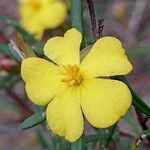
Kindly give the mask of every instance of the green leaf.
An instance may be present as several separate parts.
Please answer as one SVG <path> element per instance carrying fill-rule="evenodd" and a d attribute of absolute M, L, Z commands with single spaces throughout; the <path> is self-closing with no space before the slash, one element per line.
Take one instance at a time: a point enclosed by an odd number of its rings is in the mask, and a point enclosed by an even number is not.
<path fill-rule="evenodd" d="M 44 122 L 46 118 L 44 112 L 45 111 L 40 111 L 38 112 L 37 112 L 28 118 L 22 123 L 21 124 L 19 127 L 19 129 L 23 130 L 28 129 L 34 127 L 39 124 L 43 122 L 43 120 Z"/>
<path fill-rule="evenodd" d="M 131 87 L 129 87 L 132 95 L 133 101 L 132 99 L 132 104 L 141 112 L 145 114 L 150 117 L 150 107 L 137 95 Z"/>
<path fill-rule="evenodd" d="M 17 61 L 20 62 L 24 59 L 24 57 L 20 50 L 18 48 L 12 40 L 8 45 L 9 45 L 10 52 L 10 56 Z"/>
<path fill-rule="evenodd" d="M 71 24 L 73 28 L 75 28 L 82 33 L 82 35 L 84 34 L 83 27 L 83 3 L 82 5 L 83 1 L 81 0 L 71 0 Z M 84 37 L 81 45 L 81 48 L 84 48 L 85 46 L 85 44 Z"/>
<path fill-rule="evenodd" d="M 13 58 L 20 62 L 21 61 L 26 58 L 31 57 L 36 57 L 36 56 L 31 47 L 27 44 L 22 36 L 18 31 L 10 40 L 9 46 L 10 50 L 10 53 L 12 57 L 15 57 Z"/>
<path fill-rule="evenodd" d="M 83 146 L 83 139 L 82 136 L 79 140 L 73 143 L 72 142 L 71 149 L 72 150 L 82 150 Z"/>
<path fill-rule="evenodd" d="M 9 44 L 9 46 L 6 44 L 0 44 L 0 52 L 4 54 L 8 55 L 13 58 L 17 61 L 20 62 L 22 59 L 19 55 L 13 48 L 13 46 Z"/>
<path fill-rule="evenodd" d="M 16 43 L 21 51 L 25 54 L 26 57 L 36 57 L 36 56 L 31 47 L 27 44 L 22 35 L 18 32 L 17 32 L 15 36 Z"/>

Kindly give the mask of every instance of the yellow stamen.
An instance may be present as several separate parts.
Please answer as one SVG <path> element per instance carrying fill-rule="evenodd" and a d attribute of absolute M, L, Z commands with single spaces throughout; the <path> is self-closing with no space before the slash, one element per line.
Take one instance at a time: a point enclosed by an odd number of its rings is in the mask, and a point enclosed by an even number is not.
<path fill-rule="evenodd" d="M 68 86 L 75 85 L 79 85 L 80 84 L 82 79 L 80 75 L 80 70 L 78 66 L 76 65 L 65 65 L 67 66 L 63 66 L 63 70 L 62 74 L 64 75 L 64 78 L 60 81 L 65 82 L 66 82 Z"/>

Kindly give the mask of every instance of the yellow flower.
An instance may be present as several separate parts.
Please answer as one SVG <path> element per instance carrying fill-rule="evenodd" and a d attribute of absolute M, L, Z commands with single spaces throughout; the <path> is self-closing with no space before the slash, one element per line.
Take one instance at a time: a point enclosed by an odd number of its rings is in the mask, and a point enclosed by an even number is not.
<path fill-rule="evenodd" d="M 127 86 L 123 82 L 111 79 L 108 77 L 116 75 L 124 75 L 128 73 L 132 70 L 132 66 L 126 57 L 125 52 L 119 40 L 116 38 L 109 36 L 104 37 L 100 39 L 92 46 L 91 50 L 81 63 L 80 60 L 80 47 L 82 36 L 80 32 L 73 28 L 65 33 L 64 37 L 54 37 L 47 41 L 44 48 L 44 52 L 47 57 L 51 59 L 54 63 L 48 61 L 40 58 L 28 58 L 22 61 L 21 73 L 26 85 L 26 91 L 28 96 L 32 102 L 38 105 L 43 105 L 48 104 L 46 114 L 48 125 L 54 133 L 60 136 L 64 136 L 68 141 L 73 142 L 77 140 L 82 135 L 84 127 L 83 118 L 83 113 L 91 125 L 98 128 L 105 128 L 111 126 L 119 120 L 121 116 L 125 114 L 131 104 L 131 94 Z"/>
<path fill-rule="evenodd" d="M 20 20 L 21 25 L 29 32 L 35 34 L 35 36 L 39 39 L 41 38 L 45 29 L 51 29 L 56 27 L 60 25 L 65 20 L 66 14 L 66 7 L 64 3 L 60 0 L 18 0 L 20 4 L 19 8 Z"/>

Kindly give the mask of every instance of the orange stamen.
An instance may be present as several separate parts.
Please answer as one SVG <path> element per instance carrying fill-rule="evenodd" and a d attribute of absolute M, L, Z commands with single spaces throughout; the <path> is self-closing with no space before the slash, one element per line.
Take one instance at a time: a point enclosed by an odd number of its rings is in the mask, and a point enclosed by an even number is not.
<path fill-rule="evenodd" d="M 67 65 L 65 66 L 64 64 L 63 68 L 63 72 L 61 74 L 65 76 L 61 81 L 62 82 L 66 82 L 68 86 L 75 85 L 76 85 L 80 84 L 81 80 L 80 71 L 79 67 L 76 65 Z"/>

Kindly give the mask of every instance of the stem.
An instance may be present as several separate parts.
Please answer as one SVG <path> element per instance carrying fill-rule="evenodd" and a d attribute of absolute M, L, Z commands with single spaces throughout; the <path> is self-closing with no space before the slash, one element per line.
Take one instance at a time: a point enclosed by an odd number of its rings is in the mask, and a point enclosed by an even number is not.
<path fill-rule="evenodd" d="M 71 0 L 71 25 L 72 27 L 77 29 L 78 30 L 82 33 L 82 35 L 84 34 L 83 27 L 83 9 L 82 0 Z M 82 44 L 81 43 L 81 48 L 82 50 L 85 46 L 85 44 L 84 35 L 83 37 Z"/>
<path fill-rule="evenodd" d="M 98 27 L 97 29 L 97 24 L 95 12 L 94 4 L 93 0 L 87 0 L 88 7 L 90 16 L 91 25 L 91 29 L 93 40 L 93 44 L 98 38 L 98 34 L 97 36 L 98 30 L 97 32 Z"/>

